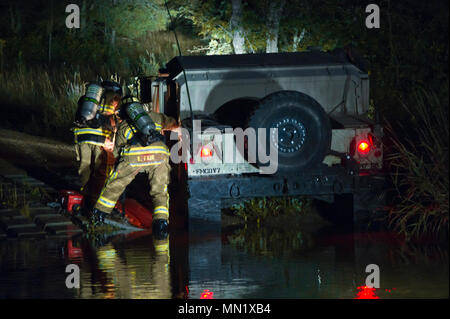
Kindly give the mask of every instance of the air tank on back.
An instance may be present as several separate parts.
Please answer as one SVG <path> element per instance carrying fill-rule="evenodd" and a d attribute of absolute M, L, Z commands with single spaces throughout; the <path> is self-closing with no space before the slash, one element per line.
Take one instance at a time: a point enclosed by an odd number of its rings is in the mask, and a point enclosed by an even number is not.
<path fill-rule="evenodd" d="M 101 85 L 95 82 L 92 82 L 87 85 L 86 90 L 81 106 L 80 112 L 79 112 L 81 119 L 83 122 L 91 120 L 95 117 L 99 106 L 104 89 Z"/>
<path fill-rule="evenodd" d="M 145 135 L 149 135 L 151 130 L 155 130 L 155 125 L 153 121 L 143 107 L 139 102 L 131 102 L 126 104 L 126 112 L 133 123 L 140 132 Z"/>

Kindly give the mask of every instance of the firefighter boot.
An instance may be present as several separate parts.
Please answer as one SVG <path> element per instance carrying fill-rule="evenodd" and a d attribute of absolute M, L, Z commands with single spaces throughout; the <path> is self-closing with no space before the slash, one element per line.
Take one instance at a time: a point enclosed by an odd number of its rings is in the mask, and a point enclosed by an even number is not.
<path fill-rule="evenodd" d="M 168 224 L 167 220 L 163 219 L 154 219 L 152 223 L 152 233 L 155 238 L 159 240 L 163 240 L 167 238 L 168 234 Z"/>
<path fill-rule="evenodd" d="M 105 218 L 107 214 L 104 212 L 98 209 L 94 208 L 91 213 L 90 220 L 91 224 L 94 226 L 98 226 L 104 224 Z"/>
<path fill-rule="evenodd" d="M 130 224 L 125 214 L 125 211 L 120 211 L 116 208 L 114 208 L 109 216 L 108 215 L 109 219 L 120 224 L 127 227 L 134 227 L 134 226 Z"/>

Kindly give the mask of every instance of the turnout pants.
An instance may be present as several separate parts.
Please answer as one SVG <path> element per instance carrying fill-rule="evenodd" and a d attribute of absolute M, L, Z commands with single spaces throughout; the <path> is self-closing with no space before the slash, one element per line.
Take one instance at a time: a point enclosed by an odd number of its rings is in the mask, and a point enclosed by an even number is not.
<path fill-rule="evenodd" d="M 153 219 L 163 219 L 168 220 L 169 214 L 169 196 L 167 188 L 170 181 L 170 173 L 169 154 L 167 150 L 159 151 L 164 148 L 158 146 L 143 148 L 140 155 L 135 155 L 136 150 L 131 150 L 127 152 L 123 153 L 117 165 L 110 175 L 97 201 L 95 208 L 107 213 L 111 213 L 123 191 L 133 180 L 137 174 L 143 172 L 147 173 L 150 186 L 150 194 L 153 204 Z"/>
<path fill-rule="evenodd" d="M 75 145 L 77 155 L 77 159 L 79 162 L 79 167 L 78 172 L 81 185 L 80 191 L 85 197 L 85 203 L 90 206 L 95 203 L 105 183 L 107 175 L 107 164 L 108 155 L 102 146 L 88 143 L 81 143 Z"/>

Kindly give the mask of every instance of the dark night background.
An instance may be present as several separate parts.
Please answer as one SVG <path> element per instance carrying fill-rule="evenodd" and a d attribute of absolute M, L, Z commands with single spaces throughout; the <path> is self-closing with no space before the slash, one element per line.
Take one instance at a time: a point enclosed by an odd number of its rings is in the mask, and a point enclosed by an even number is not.
<path fill-rule="evenodd" d="M 370 62 L 372 112 L 385 126 L 386 166 L 392 177 L 391 216 L 395 229 L 410 234 L 431 233 L 448 228 L 448 1 L 430 0 L 391 1 L 387 0 L 369 1 L 297 0 L 293 1 L 241 0 L 241 19 L 233 15 L 231 0 L 168 1 L 174 21 L 170 23 L 162 0 L 86 0 L 58 1 L 54 0 L 12 1 L 0 0 L 0 105 L 2 113 L 0 123 L 3 128 L 16 130 L 39 136 L 48 136 L 71 142 L 70 128 L 78 99 L 82 92 L 84 83 L 101 75 L 104 80 L 114 74 L 123 83 L 129 84 L 136 75 L 156 75 L 159 68 L 178 53 L 171 28 L 176 28 L 183 54 L 189 55 L 303 51 L 309 46 L 321 46 L 324 51 L 347 46 L 353 47 Z M 69 30 L 65 25 L 66 16 L 65 9 L 69 3 L 79 4 L 81 14 L 81 28 Z M 377 29 L 366 29 L 366 6 L 369 2 L 380 6 L 381 27 Z M 245 35 L 240 43 L 235 30 L 242 30 Z"/>

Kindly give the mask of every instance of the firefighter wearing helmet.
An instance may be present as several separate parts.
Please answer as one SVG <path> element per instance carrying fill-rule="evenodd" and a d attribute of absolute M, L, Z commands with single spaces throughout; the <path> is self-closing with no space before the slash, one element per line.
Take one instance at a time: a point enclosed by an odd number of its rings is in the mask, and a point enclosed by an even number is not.
<path fill-rule="evenodd" d="M 115 115 L 122 95 L 122 90 L 120 84 L 112 81 L 103 81 L 102 83 L 92 82 L 87 85 L 86 90 L 86 94 L 79 99 L 74 131 L 75 145 L 77 160 L 79 164 L 78 172 L 81 186 L 79 191 L 85 196 L 85 206 L 90 207 L 95 203 L 107 177 L 107 171 L 114 165 L 114 159 L 112 151 L 114 135 L 117 119 Z"/>
<path fill-rule="evenodd" d="M 165 130 L 179 131 L 177 121 L 173 118 L 160 113 L 152 112 L 146 112 L 136 98 L 129 96 L 122 99 L 119 115 L 123 121 L 119 124 L 115 141 L 114 154 L 118 159 L 118 163 L 109 176 L 96 203 L 92 212 L 92 219 L 95 224 L 103 223 L 106 216 L 115 213 L 114 207 L 125 188 L 131 183 L 138 173 L 146 172 L 150 186 L 150 194 L 153 205 L 153 234 L 160 238 L 164 238 L 168 235 L 169 212 L 169 196 L 167 188 L 170 180 L 169 150 L 164 141 L 164 137 L 161 133 Z"/>

